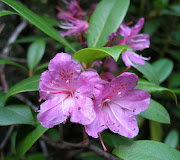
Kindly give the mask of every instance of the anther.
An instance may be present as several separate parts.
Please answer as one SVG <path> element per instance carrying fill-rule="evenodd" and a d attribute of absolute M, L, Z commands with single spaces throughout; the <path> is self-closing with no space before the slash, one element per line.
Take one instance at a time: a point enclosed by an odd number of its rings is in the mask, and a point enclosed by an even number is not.
<path fill-rule="evenodd" d="M 69 83 L 69 80 L 67 80 L 66 83 Z"/>

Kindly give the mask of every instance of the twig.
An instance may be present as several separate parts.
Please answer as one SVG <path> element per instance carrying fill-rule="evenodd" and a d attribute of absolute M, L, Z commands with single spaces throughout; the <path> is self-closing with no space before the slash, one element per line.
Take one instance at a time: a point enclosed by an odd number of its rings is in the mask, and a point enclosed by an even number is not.
<path fill-rule="evenodd" d="M 0 145 L 0 150 L 2 150 L 6 144 L 9 139 L 14 128 L 14 125 L 13 125 L 11 126 L 10 126 L 8 131 L 5 137 Z"/>
<path fill-rule="evenodd" d="M 26 63 L 28 61 L 26 59 L 22 59 L 18 58 L 10 57 L 2 55 L 0 55 L 0 58 L 2 58 L 16 62 L 22 63 Z"/>
<path fill-rule="evenodd" d="M 11 35 L 7 42 L 7 43 L 2 51 L 2 55 L 7 56 L 9 52 L 11 49 L 11 48 L 10 44 L 14 42 L 22 31 L 26 26 L 27 25 L 27 21 L 25 20 L 23 20 L 16 28 L 12 34 Z"/>
<path fill-rule="evenodd" d="M 0 34 L 5 26 L 4 22 L 0 27 Z"/>
<path fill-rule="evenodd" d="M 58 125 L 60 135 L 60 139 L 58 140 L 63 141 L 64 137 L 63 132 L 63 125 L 61 124 Z"/>
<path fill-rule="evenodd" d="M 26 98 L 21 94 L 17 94 L 13 96 L 15 97 L 21 101 L 27 104 L 31 109 L 35 111 L 36 110 L 36 106 L 29 100 Z"/>
<path fill-rule="evenodd" d="M 46 160 L 47 160 L 49 155 L 47 147 L 44 141 L 42 140 L 40 140 L 40 145 L 45 156 Z"/>
<path fill-rule="evenodd" d="M 62 149 L 71 150 L 76 148 L 79 149 L 86 149 L 94 152 L 98 155 L 103 157 L 109 160 L 123 160 L 107 152 L 105 152 L 99 148 L 91 144 L 88 143 L 90 142 L 86 143 L 76 143 L 78 144 L 66 142 L 62 141 L 63 142 L 58 143 L 54 141 L 53 141 L 47 137 L 43 135 L 42 137 L 41 135 L 41 139 L 42 139 L 49 145 L 53 147 L 58 149 Z"/>

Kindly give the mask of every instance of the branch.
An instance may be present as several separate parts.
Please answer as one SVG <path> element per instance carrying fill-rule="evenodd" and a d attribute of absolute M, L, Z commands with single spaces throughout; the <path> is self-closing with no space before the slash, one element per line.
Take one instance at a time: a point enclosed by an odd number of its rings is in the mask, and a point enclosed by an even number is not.
<path fill-rule="evenodd" d="M 9 139 L 14 128 L 14 125 L 13 125 L 11 126 L 10 126 L 8 131 L 5 137 L 0 145 L 0 150 L 2 150 L 6 144 Z"/>
<path fill-rule="evenodd" d="M 49 145 L 53 147 L 58 149 L 62 149 L 71 150 L 76 148 L 79 149 L 86 149 L 92 151 L 98 155 L 105 158 L 109 160 L 123 160 L 109 153 L 104 151 L 97 147 L 93 145 L 88 142 L 84 143 L 76 143 L 78 144 L 66 142 L 63 141 L 58 143 L 58 142 L 53 141 L 44 135 L 42 136 L 41 137 L 42 141 L 43 140 Z"/>
<path fill-rule="evenodd" d="M 17 94 L 13 96 L 15 97 L 26 104 L 33 110 L 35 111 L 37 107 L 29 100 L 26 98 L 21 94 Z"/>

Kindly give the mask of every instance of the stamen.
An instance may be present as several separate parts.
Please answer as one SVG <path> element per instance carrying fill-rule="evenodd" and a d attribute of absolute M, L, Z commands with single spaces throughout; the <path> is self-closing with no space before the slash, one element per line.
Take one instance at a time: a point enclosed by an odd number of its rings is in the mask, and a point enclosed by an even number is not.
<path fill-rule="evenodd" d="M 42 100 L 42 98 L 38 99 L 38 102 L 41 102 Z"/>
<path fill-rule="evenodd" d="M 126 23 L 127 26 L 133 24 L 133 21 L 129 21 L 131 22 Z"/>
<path fill-rule="evenodd" d="M 67 80 L 66 83 L 69 83 L 69 80 Z"/>
<path fill-rule="evenodd" d="M 110 102 L 110 98 L 109 100 L 108 98 L 119 96 L 121 93 L 122 92 L 118 92 L 117 94 L 110 96 L 108 96 L 104 98 L 106 100 L 103 102 Z"/>
<path fill-rule="evenodd" d="M 115 76 L 116 77 L 125 72 L 132 67 L 130 66 L 129 65 L 126 69 Z"/>
<path fill-rule="evenodd" d="M 66 93 L 70 93 L 70 91 L 67 91 L 55 92 L 48 91 L 45 93 L 49 94 L 53 94 Z"/>
<path fill-rule="evenodd" d="M 125 42 L 127 41 L 119 39 L 115 37 L 114 38 L 114 39 L 119 41 L 121 42 Z"/>
<path fill-rule="evenodd" d="M 103 148 L 105 152 L 106 150 L 107 152 L 107 149 L 103 142 L 102 138 L 100 133 L 99 132 L 99 137 Z"/>

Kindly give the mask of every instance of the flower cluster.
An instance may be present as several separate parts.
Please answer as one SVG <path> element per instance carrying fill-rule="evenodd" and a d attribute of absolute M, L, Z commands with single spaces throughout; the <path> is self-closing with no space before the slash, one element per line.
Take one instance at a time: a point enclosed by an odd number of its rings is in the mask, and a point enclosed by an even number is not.
<path fill-rule="evenodd" d="M 68 30 L 67 32 L 61 34 L 62 38 L 63 37 L 70 35 L 74 35 L 80 37 L 81 35 L 81 33 L 86 33 L 88 30 L 89 24 L 88 22 L 83 20 L 86 16 L 86 12 L 83 11 L 80 7 L 77 1 L 76 0 L 72 0 L 69 2 L 65 0 L 64 1 L 67 5 L 67 11 L 64 11 L 59 7 L 58 6 L 56 7 L 59 12 L 57 16 L 57 18 L 61 20 L 60 24 L 60 28 Z"/>
<path fill-rule="evenodd" d="M 126 24 L 123 22 L 116 33 L 112 33 L 108 38 L 109 41 L 108 46 L 113 46 L 114 44 L 113 41 L 115 40 L 119 41 L 114 45 L 124 45 L 130 46 L 133 50 L 134 51 L 140 51 L 146 48 L 149 48 L 150 43 L 149 36 L 148 34 L 138 34 L 142 28 L 144 24 L 144 18 L 141 18 L 134 27 L 131 28 L 127 26 L 130 24 Z M 129 50 L 125 51 L 127 52 L 122 53 L 122 59 L 124 62 L 126 66 L 131 66 L 138 67 L 139 64 L 140 65 L 145 65 L 145 60 L 149 60 L 151 58 L 146 58 L 133 52 Z M 120 36 L 124 38 L 122 39 L 118 39 L 117 36 Z M 137 63 L 138 65 L 136 65 Z"/>
<path fill-rule="evenodd" d="M 103 74 L 99 76 L 96 70 L 91 69 L 81 72 L 81 65 L 65 53 L 59 53 L 49 62 L 48 71 L 43 72 L 40 78 L 39 89 L 41 99 L 47 100 L 41 104 L 37 118 L 44 127 L 50 128 L 61 123 L 65 123 L 69 116 L 71 122 L 84 125 L 87 134 L 95 138 L 104 130 L 108 128 L 113 132 L 131 138 L 135 137 L 138 133 L 138 127 L 136 119 L 134 115 L 136 115 L 148 108 L 150 101 L 150 94 L 143 90 L 138 89 L 134 89 L 138 81 L 138 77 L 133 73 L 123 73 L 119 76 L 115 77 L 109 72 Z"/>

